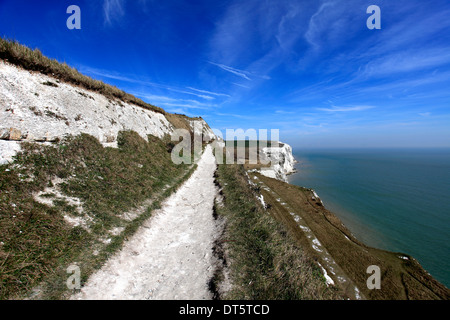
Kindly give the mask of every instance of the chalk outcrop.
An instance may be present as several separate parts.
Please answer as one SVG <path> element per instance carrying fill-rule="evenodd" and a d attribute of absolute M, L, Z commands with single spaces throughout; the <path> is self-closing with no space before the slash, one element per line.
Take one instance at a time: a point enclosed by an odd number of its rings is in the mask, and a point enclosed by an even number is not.
<path fill-rule="evenodd" d="M 210 142 L 213 140 L 218 139 L 213 131 L 209 126 L 206 121 L 201 118 L 199 119 L 189 121 L 190 126 L 195 135 L 201 135 L 203 141 L 206 142 Z"/>
<path fill-rule="evenodd" d="M 265 175 L 265 176 L 281 180 L 287 182 L 287 175 L 294 173 L 295 171 L 294 164 L 295 166 L 296 161 L 293 156 L 291 146 L 285 143 L 279 142 L 279 145 L 277 146 L 266 147 L 261 150 L 267 159 L 271 161 L 271 165 L 269 168 L 261 168 L 261 174 Z"/>
<path fill-rule="evenodd" d="M 174 131 L 172 124 L 166 119 L 165 115 L 117 100 L 112 100 L 98 93 L 64 83 L 45 75 L 28 71 L 0 60 L 0 164 L 11 161 L 13 156 L 20 150 L 20 141 L 41 142 L 56 142 L 68 135 L 77 135 L 85 132 L 95 137 L 105 146 L 117 147 L 118 131 L 133 130 L 145 139 L 150 135 L 161 137 Z M 205 134 L 212 138 L 213 132 L 208 127 L 203 129 Z M 200 120 L 200 124 L 205 125 L 204 120 Z"/>

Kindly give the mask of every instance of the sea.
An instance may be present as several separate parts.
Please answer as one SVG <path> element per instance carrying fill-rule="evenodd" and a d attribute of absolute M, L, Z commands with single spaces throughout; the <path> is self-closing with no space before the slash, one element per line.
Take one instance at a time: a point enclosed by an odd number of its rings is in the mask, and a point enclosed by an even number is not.
<path fill-rule="evenodd" d="M 419 261 L 423 268 L 439 281 L 450 289 L 450 149 L 326 149 L 309 150 L 297 148 L 292 151 L 297 162 L 296 167 L 297 173 L 289 176 L 289 183 L 296 185 L 314 189 L 328 209 L 338 216 L 354 236 L 369 246 L 390 251 L 409 254 Z"/>

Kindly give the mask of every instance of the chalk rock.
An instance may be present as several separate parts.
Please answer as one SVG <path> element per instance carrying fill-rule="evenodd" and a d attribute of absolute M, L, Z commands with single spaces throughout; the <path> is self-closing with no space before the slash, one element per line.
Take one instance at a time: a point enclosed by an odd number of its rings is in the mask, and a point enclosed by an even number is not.
<path fill-rule="evenodd" d="M 271 163 L 271 166 L 268 168 L 263 168 L 259 171 L 265 176 L 277 179 L 284 181 L 287 181 L 287 175 L 295 172 L 294 166 L 296 161 L 293 156 L 291 146 L 285 143 L 279 142 L 277 146 L 266 147 L 262 149 L 262 152 Z"/>

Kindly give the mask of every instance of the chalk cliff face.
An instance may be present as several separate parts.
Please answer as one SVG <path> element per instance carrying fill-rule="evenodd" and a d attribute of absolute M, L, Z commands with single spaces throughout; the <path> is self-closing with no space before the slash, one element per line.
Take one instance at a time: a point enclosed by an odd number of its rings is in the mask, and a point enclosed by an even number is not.
<path fill-rule="evenodd" d="M 153 135 L 161 138 L 167 134 L 173 134 L 174 126 L 166 119 L 165 115 L 117 100 L 111 100 L 100 94 L 62 82 L 39 73 L 30 72 L 4 62 L 0 60 L 0 164 L 11 161 L 13 156 L 20 150 L 20 141 L 50 143 L 62 139 L 67 135 L 77 135 L 85 132 L 95 137 L 105 146 L 117 147 L 118 131 L 131 130 L 136 132 L 146 140 L 148 135 Z M 203 119 L 194 122 L 200 129 L 208 139 L 213 139 L 215 135 Z"/>
<path fill-rule="evenodd" d="M 190 126 L 194 133 L 195 134 L 201 135 L 204 142 L 209 142 L 213 140 L 217 139 L 216 135 L 206 122 L 202 119 L 198 119 L 190 121 Z"/>
<path fill-rule="evenodd" d="M 130 130 L 135 131 L 146 140 L 148 135 L 160 137 L 174 133 L 175 129 L 163 114 L 149 110 L 118 100 L 111 100 L 101 94 L 59 81 L 51 77 L 38 73 L 25 70 L 0 60 L 0 165 L 12 161 L 13 157 L 20 149 L 20 143 L 24 141 L 46 143 L 54 143 L 69 135 L 90 134 L 99 140 L 104 146 L 117 147 L 117 138 L 119 131 Z M 262 174 L 281 180 L 286 181 L 286 176 L 294 171 L 294 160 L 291 147 L 287 144 L 279 143 L 278 147 L 269 147 L 263 148 L 262 152 L 271 162 L 271 167 L 261 170 Z M 217 141 L 221 147 L 225 147 L 223 141 L 217 137 L 213 131 L 202 118 L 189 120 L 189 124 L 194 133 L 202 136 L 203 142 Z"/>
<path fill-rule="evenodd" d="M 261 150 L 267 158 L 267 159 L 271 161 L 271 167 L 261 169 L 261 174 L 266 176 L 284 181 L 287 181 L 287 176 L 295 171 L 294 165 L 296 161 L 295 160 L 292 154 L 292 149 L 290 145 L 280 142 L 278 147 L 266 147 Z"/>

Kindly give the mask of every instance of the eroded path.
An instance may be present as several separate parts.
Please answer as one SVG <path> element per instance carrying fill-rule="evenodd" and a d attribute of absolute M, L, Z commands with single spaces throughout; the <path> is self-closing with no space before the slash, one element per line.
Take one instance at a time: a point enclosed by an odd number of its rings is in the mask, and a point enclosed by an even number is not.
<path fill-rule="evenodd" d="M 216 166 L 211 147 L 207 146 L 198 164 L 198 168 L 193 174 L 177 191 L 164 202 L 161 209 L 156 211 L 152 217 L 140 229 L 136 234 L 125 243 L 123 248 L 104 265 L 102 269 L 92 275 L 79 294 L 74 295 L 71 299 L 87 299 L 91 300 L 102 299 L 131 299 L 135 300 L 148 299 L 211 299 L 212 295 L 208 287 L 208 282 L 214 273 L 215 258 L 212 251 L 213 243 L 217 234 L 216 227 L 212 212 L 215 197 L 217 192 L 213 176 Z"/>

